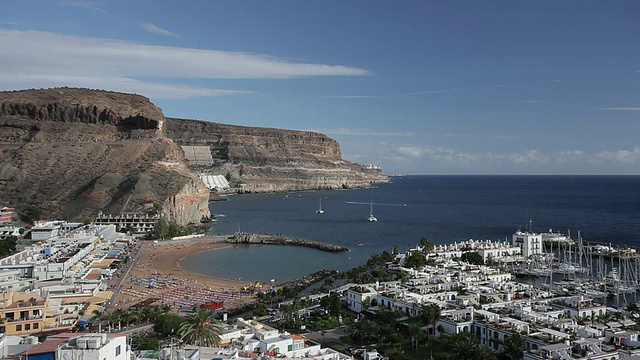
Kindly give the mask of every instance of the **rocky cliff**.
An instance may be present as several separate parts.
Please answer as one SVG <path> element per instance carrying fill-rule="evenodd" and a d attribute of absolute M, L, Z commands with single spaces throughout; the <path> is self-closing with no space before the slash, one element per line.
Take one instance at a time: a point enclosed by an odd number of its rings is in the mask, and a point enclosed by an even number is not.
<path fill-rule="evenodd" d="M 46 216 L 64 216 L 75 219 L 94 216 L 99 209 L 109 213 L 136 212 L 155 207 L 162 207 L 169 220 L 182 224 L 197 222 L 204 216 L 209 216 L 208 203 L 209 191 L 188 167 L 182 149 L 172 141 L 163 137 L 163 126 L 165 119 L 160 109 L 143 96 L 100 91 L 64 88 L 58 89 L 0 92 L 0 200 L 10 205 L 34 205 L 42 209 Z"/>
<path fill-rule="evenodd" d="M 74 219 L 94 216 L 99 209 L 107 213 L 136 212 L 161 206 L 169 220 L 182 224 L 195 222 L 210 214 L 208 208 L 209 191 L 196 174 L 200 173 L 223 175 L 242 192 L 256 192 L 365 187 L 388 179 L 379 172 L 342 159 L 339 144 L 325 135 L 311 132 L 225 125 L 205 121 L 165 118 L 160 109 L 143 96 L 85 89 L 58 88 L 54 89 L 0 92 L 0 205 L 34 205 L 44 210 L 46 216 L 64 216 Z"/>
<path fill-rule="evenodd" d="M 167 136 L 180 145 L 205 147 L 211 154 L 210 162 L 191 162 L 191 167 L 198 172 L 225 175 L 232 185 L 238 186 L 242 191 L 251 192 L 287 191 L 317 189 L 357 188 L 370 186 L 374 182 L 384 182 L 389 180 L 379 170 L 371 169 L 342 159 L 339 143 L 323 134 L 305 131 L 287 130 L 229 125 L 193 120 L 167 118 L 165 129 Z"/>

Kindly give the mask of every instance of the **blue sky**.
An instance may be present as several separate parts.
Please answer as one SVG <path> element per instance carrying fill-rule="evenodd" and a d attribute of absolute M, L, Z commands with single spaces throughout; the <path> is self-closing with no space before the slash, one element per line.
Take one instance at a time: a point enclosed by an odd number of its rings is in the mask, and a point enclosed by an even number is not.
<path fill-rule="evenodd" d="M 4 2 L 0 18 L 0 88 L 4 90 L 65 86 L 75 86 L 146 94 L 168 116 L 206 120 L 231 124 L 320 131 L 340 142 L 344 158 L 355 162 L 379 164 L 387 173 L 422 174 L 640 174 L 640 1 L 350 1 L 134 1 L 41 0 Z"/>

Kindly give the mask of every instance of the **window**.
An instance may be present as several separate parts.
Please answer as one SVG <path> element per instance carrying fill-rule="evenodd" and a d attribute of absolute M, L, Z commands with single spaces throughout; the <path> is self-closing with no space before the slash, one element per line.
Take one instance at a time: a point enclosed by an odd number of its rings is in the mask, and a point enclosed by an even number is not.
<path fill-rule="evenodd" d="M 25 330 L 30 330 L 31 328 L 31 324 L 25 324 Z"/>
<path fill-rule="evenodd" d="M 16 331 L 22 331 L 22 325 L 16 325 Z"/>
<path fill-rule="evenodd" d="M 39 328 L 39 324 L 38 323 L 34 323 L 33 325 L 33 329 L 38 329 Z"/>
<path fill-rule="evenodd" d="M 118 345 L 115 350 L 115 354 L 116 356 L 120 355 L 121 351 L 121 347 L 122 346 Z"/>

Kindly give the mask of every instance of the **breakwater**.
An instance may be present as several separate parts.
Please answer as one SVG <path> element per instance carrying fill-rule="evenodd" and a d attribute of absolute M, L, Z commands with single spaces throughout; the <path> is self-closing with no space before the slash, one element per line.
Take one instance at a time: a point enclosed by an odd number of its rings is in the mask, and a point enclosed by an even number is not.
<path fill-rule="evenodd" d="M 333 244 L 318 241 L 295 238 L 279 234 L 267 234 L 245 233 L 237 233 L 228 236 L 225 240 L 226 243 L 240 244 L 260 244 L 281 245 L 298 246 L 312 248 L 323 251 L 339 253 L 349 251 L 349 249 L 345 247 Z"/>
<path fill-rule="evenodd" d="M 297 289 L 302 290 L 310 286 L 315 283 L 324 279 L 328 277 L 336 274 L 336 270 L 323 269 L 308 275 L 306 275 L 279 285 L 278 286 L 283 288 L 286 287 L 292 287 Z"/>

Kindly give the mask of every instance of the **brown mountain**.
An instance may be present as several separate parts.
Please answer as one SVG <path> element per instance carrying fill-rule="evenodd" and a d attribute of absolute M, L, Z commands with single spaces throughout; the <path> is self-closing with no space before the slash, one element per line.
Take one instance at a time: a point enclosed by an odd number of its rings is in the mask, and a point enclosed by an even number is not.
<path fill-rule="evenodd" d="M 131 212 L 161 206 L 169 220 L 182 224 L 199 221 L 204 216 L 209 216 L 208 203 L 209 191 L 195 173 L 225 175 L 232 184 L 253 192 L 336 188 L 369 186 L 372 181 L 387 181 L 381 173 L 341 159 L 339 144 L 325 135 L 309 132 L 225 125 L 202 121 L 165 118 L 161 110 L 143 96 L 85 89 L 59 88 L 53 89 L 0 92 L 0 203 L 13 206 L 32 205 L 42 208 L 47 216 L 66 216 L 70 218 L 91 217 L 101 210 L 110 213 Z M 204 154 L 204 160 L 187 159 L 184 152 Z"/>

